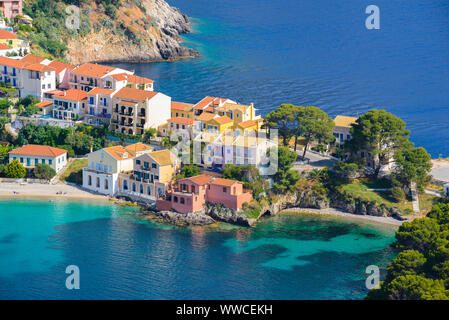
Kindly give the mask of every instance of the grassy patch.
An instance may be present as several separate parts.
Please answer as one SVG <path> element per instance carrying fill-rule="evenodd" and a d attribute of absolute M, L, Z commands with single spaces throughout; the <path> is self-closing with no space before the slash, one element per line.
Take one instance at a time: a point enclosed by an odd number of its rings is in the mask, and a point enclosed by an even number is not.
<path fill-rule="evenodd" d="M 386 180 L 363 180 L 340 186 L 341 190 L 356 198 L 385 205 L 389 207 L 398 207 L 403 211 L 407 209 L 412 209 L 412 205 L 410 199 L 405 200 L 397 202 L 391 197 L 391 193 L 388 191 L 374 191 L 368 189 L 385 189 L 390 187 L 390 183 Z"/>
<path fill-rule="evenodd" d="M 60 180 L 63 181 L 75 183 L 79 185 L 82 185 L 82 169 L 88 165 L 88 160 L 86 159 L 75 159 L 70 165 L 65 172 L 61 175 Z"/>

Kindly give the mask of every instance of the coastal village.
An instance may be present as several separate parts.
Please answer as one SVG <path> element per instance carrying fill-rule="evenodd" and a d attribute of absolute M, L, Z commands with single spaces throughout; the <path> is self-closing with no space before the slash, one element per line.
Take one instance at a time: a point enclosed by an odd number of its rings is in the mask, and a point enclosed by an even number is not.
<path fill-rule="evenodd" d="M 228 208 L 227 216 L 247 216 L 243 224 L 248 226 L 265 214 L 275 214 L 284 208 L 297 207 L 320 209 L 340 203 L 336 208 L 347 212 L 365 215 L 401 217 L 400 210 L 390 205 L 394 197 L 407 213 L 422 214 L 425 209 L 420 207 L 415 181 L 405 181 L 400 188 L 386 182 L 397 166 L 392 151 L 396 147 L 388 141 L 373 154 L 366 148 L 354 147 L 352 133 L 359 117 L 338 115 L 334 120 L 316 107 L 300 107 L 284 104 L 262 119 L 253 103 L 241 103 L 231 98 L 206 96 L 197 102 L 173 101 L 171 97 L 155 90 L 154 80 L 136 74 L 131 70 L 93 63 L 73 65 L 34 54 L 31 45 L 17 36 L 6 22 L 16 19 L 22 23 L 32 25 L 32 18 L 22 15 L 22 1 L 17 1 L 18 5 L 6 8 L 7 1 L 1 1 L 5 4 L 4 17 L 0 22 L 0 84 L 2 104 L 5 156 L 1 174 L 7 179 L 46 179 L 53 185 L 68 183 L 84 191 L 113 198 L 122 198 L 139 203 L 156 212 L 169 212 L 182 215 L 209 212 L 205 207 Z M 325 200 L 312 188 L 312 199 L 283 200 L 276 210 L 273 199 L 298 190 L 298 186 L 306 180 L 316 180 L 317 185 L 330 178 L 314 177 L 327 174 L 329 169 L 341 179 L 362 184 L 353 196 L 352 203 L 341 205 L 341 201 Z M 23 138 L 23 133 L 40 127 L 61 130 L 71 133 L 62 144 L 38 144 L 36 139 Z M 270 151 L 278 149 L 278 143 L 287 151 L 281 156 L 289 162 L 275 173 L 267 174 L 270 164 Z M 374 190 L 395 193 L 362 206 L 358 204 L 357 193 L 369 193 Z M 375 187 L 369 187 L 362 178 L 375 174 Z M 224 221 L 242 220 L 225 218 L 214 213 L 215 218 Z M 90 135 L 96 140 L 88 142 L 78 142 Z M 79 178 L 66 180 L 60 178 L 71 174 Z M 238 176 L 236 167 L 244 168 L 245 173 Z M 275 128 L 279 133 L 279 139 L 271 137 Z M 437 185 L 435 192 L 438 196 L 444 193 Z M 20 195 L 20 187 L 10 192 Z M 425 181 L 418 186 L 423 193 Z M 254 186 L 259 179 L 262 185 Z"/>
<path fill-rule="evenodd" d="M 179 34 L 190 32 L 190 19 L 164 1 L 109 1 L 80 2 L 82 23 L 78 31 L 63 27 L 68 1 L 48 0 L 44 1 L 0 0 L 0 196 L 8 200 L 34 197 L 63 206 L 56 199 L 85 199 L 110 202 L 114 210 L 118 204 L 134 217 L 179 226 L 190 226 L 196 243 L 205 230 L 197 227 L 223 222 L 240 226 L 230 240 L 238 240 L 239 259 L 233 259 L 232 252 L 187 257 L 184 266 L 177 251 L 212 251 L 202 243 L 194 250 L 168 248 L 169 256 L 157 250 L 157 258 L 165 263 L 156 271 L 167 270 L 174 264 L 165 262 L 175 258 L 177 269 L 191 274 L 190 264 L 196 267 L 193 279 L 202 287 L 187 286 L 187 293 L 203 290 L 207 284 L 200 281 L 201 270 L 236 271 L 238 281 L 221 281 L 237 283 L 239 291 L 242 279 L 250 279 L 246 269 L 260 278 L 260 272 L 252 267 L 252 258 L 239 256 L 247 249 L 267 266 L 261 246 L 269 245 L 268 254 L 286 271 L 288 284 L 264 279 L 260 290 L 269 291 L 276 287 L 303 288 L 289 282 L 295 274 L 293 269 L 284 269 L 292 260 L 307 263 L 320 261 L 313 250 L 291 250 L 295 247 L 313 246 L 328 266 L 336 256 L 326 255 L 328 242 L 341 259 L 358 260 L 362 255 L 374 260 L 367 269 L 357 269 L 349 287 L 353 290 L 363 271 L 369 275 L 365 284 L 369 291 L 367 299 L 378 300 L 449 300 L 449 159 L 433 159 L 426 150 L 410 141 L 410 132 L 402 119 L 382 108 L 367 108 L 366 113 L 330 116 L 317 106 L 298 106 L 281 100 L 262 117 L 260 105 L 209 91 L 195 101 L 176 101 L 159 90 L 156 82 L 131 70 L 91 61 L 167 61 L 200 55 L 193 49 L 182 46 Z M 271 228 L 251 238 L 252 227 L 260 220 L 280 213 L 321 214 L 357 218 L 391 225 L 397 228 L 395 241 L 387 251 L 365 251 L 368 238 L 387 239 L 353 223 L 324 230 L 322 221 L 315 225 L 298 223 Z M 92 240 L 98 251 L 108 251 L 107 264 L 111 256 L 119 257 L 121 279 L 132 278 L 128 261 L 151 276 L 136 278 L 144 283 L 158 272 L 149 272 L 147 260 L 152 262 L 152 253 L 133 245 L 139 242 L 153 248 L 152 238 L 136 237 L 137 228 L 119 235 L 115 226 L 113 232 L 132 242 L 122 242 L 108 232 Z M 1 237 L 7 257 L 5 270 L 36 264 L 34 260 L 26 260 L 30 252 L 42 259 L 42 264 L 51 265 L 51 260 L 26 241 L 32 240 L 54 251 L 54 241 L 49 245 L 46 232 L 33 236 L 12 230 Z M 65 235 L 78 232 L 75 226 L 59 228 L 66 220 L 87 227 L 64 210 L 49 213 L 57 217 L 58 231 L 72 252 L 75 242 L 85 252 L 89 244 L 79 241 L 85 234 L 79 233 L 73 242 Z M 390 249 L 398 254 L 389 264 L 383 281 L 369 288 L 370 268 L 390 254 Z M 8 203 L 5 222 L 24 229 L 35 223 Z M 242 270 L 234 267 L 214 268 L 201 262 L 215 257 L 244 261 Z M 145 264 L 135 263 L 137 258 L 125 260 L 130 251 L 136 251 Z M 37 291 L 32 279 L 26 270 L 19 275 Z M 284 232 L 287 245 L 278 251 L 279 241 Z M 87 235 L 101 233 L 97 223 Z M 28 212 L 33 206 L 27 200 L 21 204 Z M 363 250 L 346 251 L 347 243 Z M 53 290 L 58 280 L 47 276 Z M 98 245 L 106 236 L 107 250 Z M 41 230 L 41 214 L 35 215 L 38 225 Z M 126 253 L 115 249 L 112 243 L 119 244 Z M 85 214 L 84 210 L 75 209 L 74 215 Z M 178 277 L 169 271 L 170 282 Z M 53 233 L 48 221 L 42 225 Z M 256 248 L 245 243 L 256 240 Z M 336 292 L 329 286 L 332 298 Z"/>

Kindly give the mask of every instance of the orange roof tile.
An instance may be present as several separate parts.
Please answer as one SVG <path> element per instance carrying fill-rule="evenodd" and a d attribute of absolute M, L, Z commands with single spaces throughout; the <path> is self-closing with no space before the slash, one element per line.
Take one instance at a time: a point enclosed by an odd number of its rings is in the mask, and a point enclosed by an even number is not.
<path fill-rule="evenodd" d="M 17 68 L 22 68 L 26 65 L 22 61 L 0 56 L 0 65 L 2 65 Z"/>
<path fill-rule="evenodd" d="M 237 183 L 241 183 L 241 182 L 234 180 L 225 179 L 221 178 L 217 178 L 210 183 L 216 185 L 217 185 L 230 187 Z"/>
<path fill-rule="evenodd" d="M 196 120 L 199 121 L 208 121 L 216 117 L 217 115 L 213 113 L 205 112 L 202 113 L 202 114 L 196 117 Z"/>
<path fill-rule="evenodd" d="M 172 110 L 189 111 L 192 109 L 193 105 L 193 104 L 178 102 L 172 101 L 171 104 L 171 108 Z"/>
<path fill-rule="evenodd" d="M 71 89 L 67 90 L 62 92 L 63 93 L 58 93 L 53 96 L 53 98 L 57 98 L 75 101 L 79 101 L 83 100 L 87 98 L 87 92 L 81 90 L 75 89 Z"/>
<path fill-rule="evenodd" d="M 52 147 L 43 145 L 37 145 L 29 144 L 22 147 L 13 150 L 9 152 L 9 154 L 28 155 L 33 156 L 37 156 L 56 157 L 61 155 L 67 153 L 67 150 Z"/>
<path fill-rule="evenodd" d="M 213 97 L 207 96 L 204 98 L 194 106 L 194 109 L 197 110 L 203 110 L 208 107 L 212 107 L 214 108 L 218 106 L 221 103 L 227 100 L 228 99 Z"/>
<path fill-rule="evenodd" d="M 54 71 L 56 70 L 48 66 L 40 64 L 29 64 L 24 66 L 23 69 L 35 71 L 42 72 L 50 71 Z"/>
<path fill-rule="evenodd" d="M 64 63 L 57 61 L 53 61 L 47 66 L 54 68 L 58 74 L 59 73 L 61 72 L 65 69 L 69 69 L 72 70 L 76 67 L 73 65 L 72 65 Z"/>
<path fill-rule="evenodd" d="M 181 117 L 173 117 L 175 118 L 171 118 L 166 122 L 171 122 L 181 124 L 189 125 L 193 125 L 194 122 L 193 119 Z"/>
<path fill-rule="evenodd" d="M 12 48 L 4 44 L 0 44 L 0 50 L 7 50 Z"/>
<path fill-rule="evenodd" d="M 36 104 L 36 106 L 40 108 L 44 108 L 49 106 L 54 104 L 52 103 L 54 102 L 48 101 L 42 101 Z"/>
<path fill-rule="evenodd" d="M 212 178 L 204 174 L 200 174 L 202 175 L 199 175 L 183 179 L 182 179 L 179 181 L 187 180 L 192 182 L 198 185 L 204 185 L 210 183 L 212 180 Z"/>
<path fill-rule="evenodd" d="M 28 64 L 39 64 L 45 60 L 47 58 L 42 57 L 32 54 L 27 54 L 26 56 L 19 60 L 21 61 Z"/>
<path fill-rule="evenodd" d="M 246 128 L 247 128 L 257 125 L 259 121 L 255 120 L 248 120 L 237 124 L 235 125 L 245 129 Z"/>
<path fill-rule="evenodd" d="M 211 121 L 214 121 L 218 123 L 219 124 L 225 124 L 231 122 L 233 122 L 233 120 L 227 116 L 223 116 L 219 117 L 211 119 Z"/>
<path fill-rule="evenodd" d="M 73 74 L 87 76 L 87 77 L 100 78 L 106 75 L 116 69 L 116 68 L 113 67 L 96 64 L 90 63 L 85 63 L 75 68 L 72 72 Z"/>
<path fill-rule="evenodd" d="M 88 95 L 94 95 L 101 94 L 110 95 L 115 92 L 113 91 L 115 90 L 99 88 L 95 88 L 88 92 Z"/>
<path fill-rule="evenodd" d="M 151 99 L 158 94 L 158 92 L 141 90 L 138 89 L 125 87 L 118 91 L 115 95 L 116 98 L 141 102 L 146 100 L 146 98 Z"/>
<path fill-rule="evenodd" d="M 15 34 L 6 30 L 2 29 L 0 29 L 0 39 L 18 39 L 18 36 Z"/>
<path fill-rule="evenodd" d="M 146 145 L 142 143 L 137 143 L 135 144 L 129 145 L 125 147 L 121 146 L 115 146 L 102 149 L 109 154 L 117 160 L 124 160 L 132 158 L 134 158 L 137 154 L 139 152 L 147 150 L 151 150 L 154 148 L 153 147 Z"/>
<path fill-rule="evenodd" d="M 127 80 L 129 83 L 140 84 L 154 83 L 155 82 L 151 79 L 134 75 L 125 73 L 118 73 L 120 74 L 115 74 L 111 75 L 111 77 L 118 81 L 122 81 Z"/>

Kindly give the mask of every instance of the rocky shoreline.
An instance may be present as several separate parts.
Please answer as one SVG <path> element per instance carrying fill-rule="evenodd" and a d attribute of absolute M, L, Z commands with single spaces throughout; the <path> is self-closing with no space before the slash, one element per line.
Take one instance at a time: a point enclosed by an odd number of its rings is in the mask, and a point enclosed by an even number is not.
<path fill-rule="evenodd" d="M 276 202 L 268 205 L 262 206 L 258 218 L 249 218 L 244 214 L 219 205 L 206 204 L 203 210 L 195 213 L 182 214 L 172 211 L 162 211 L 158 212 L 154 206 L 145 207 L 144 215 L 150 216 L 154 220 L 180 226 L 201 226 L 213 224 L 217 222 L 223 222 L 246 227 L 253 227 L 262 216 L 274 216 L 283 211 L 287 211 L 339 216 L 346 217 L 361 218 L 365 217 L 369 221 L 384 223 L 392 225 L 399 225 L 408 218 L 401 216 L 399 208 L 390 208 L 383 205 L 375 205 L 374 203 L 366 202 L 356 199 L 345 200 L 340 195 L 334 195 L 331 200 L 302 191 L 296 193 L 279 196 Z"/>
<path fill-rule="evenodd" d="M 119 9 L 119 17 L 126 25 L 127 30 L 131 30 L 140 37 L 140 42 L 134 42 L 115 32 L 108 26 L 92 29 L 87 36 L 70 38 L 67 43 L 69 53 L 67 59 L 72 64 L 79 64 L 87 62 L 104 63 L 141 63 L 165 61 L 173 61 L 185 58 L 198 56 L 201 54 L 193 49 L 182 45 L 180 34 L 191 32 L 191 23 L 189 18 L 177 8 L 172 7 L 164 0 L 141 0 L 139 6 L 129 4 Z M 97 17 L 101 9 L 93 4 L 89 6 L 91 13 L 90 19 Z M 140 22 L 144 20 L 152 23 L 147 25 Z"/>

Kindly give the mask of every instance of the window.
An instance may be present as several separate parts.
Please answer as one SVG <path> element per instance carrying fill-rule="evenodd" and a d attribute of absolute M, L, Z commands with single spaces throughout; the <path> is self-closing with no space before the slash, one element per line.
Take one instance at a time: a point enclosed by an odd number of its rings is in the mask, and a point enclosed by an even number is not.
<path fill-rule="evenodd" d="M 136 164 L 139 165 L 141 164 L 141 161 L 140 160 L 136 160 Z"/>
<path fill-rule="evenodd" d="M 157 164 L 153 163 L 152 164 L 152 168 L 157 169 Z"/>
<path fill-rule="evenodd" d="M 144 168 L 149 168 L 149 162 L 145 161 L 144 164 Z"/>
<path fill-rule="evenodd" d="M 151 190 L 150 186 L 147 186 L 147 195 L 151 195 Z"/>
<path fill-rule="evenodd" d="M 88 179 L 88 185 L 91 186 L 92 184 L 92 178 L 89 174 Z"/>
<path fill-rule="evenodd" d="M 108 190 L 109 186 L 107 185 L 109 184 L 108 179 L 105 179 L 105 190 Z"/>
<path fill-rule="evenodd" d="M 23 157 L 20 157 L 20 163 L 23 163 L 24 159 L 23 161 Z"/>
<path fill-rule="evenodd" d="M 174 202 L 177 203 L 178 203 L 178 197 L 176 196 L 174 196 Z"/>
<path fill-rule="evenodd" d="M 144 189 L 142 184 L 141 183 L 139 187 L 139 191 L 142 195 L 144 193 Z"/>
<path fill-rule="evenodd" d="M 45 164 L 45 159 L 42 159 L 42 164 Z"/>
<path fill-rule="evenodd" d="M 96 182 L 96 187 L 99 188 L 100 188 L 100 179 L 98 176 Z"/>
<path fill-rule="evenodd" d="M 225 187 L 223 187 L 223 193 L 226 193 L 227 192 L 227 188 Z"/>
<path fill-rule="evenodd" d="M 49 159 L 49 165 L 52 165 L 52 159 Z"/>
<path fill-rule="evenodd" d="M 123 188 L 124 190 L 128 190 L 128 181 L 126 180 L 124 180 L 123 184 Z"/>
<path fill-rule="evenodd" d="M 135 192 L 136 192 L 136 185 L 134 182 L 132 185 L 132 191 Z"/>
<path fill-rule="evenodd" d="M 191 189 L 192 193 L 195 193 L 195 186 L 193 185 L 192 184 Z"/>
<path fill-rule="evenodd" d="M 38 158 L 35 158 L 35 162 L 34 160 L 35 164 L 36 166 L 39 162 Z"/>
<path fill-rule="evenodd" d="M 180 198 L 180 202 L 181 204 L 185 204 L 185 199 L 184 198 Z"/>
<path fill-rule="evenodd" d="M 31 164 L 31 159 L 29 158 L 27 158 L 27 166 L 30 166 Z"/>
<path fill-rule="evenodd" d="M 157 175 L 155 175 L 154 178 L 155 180 L 159 180 L 159 176 Z"/>

